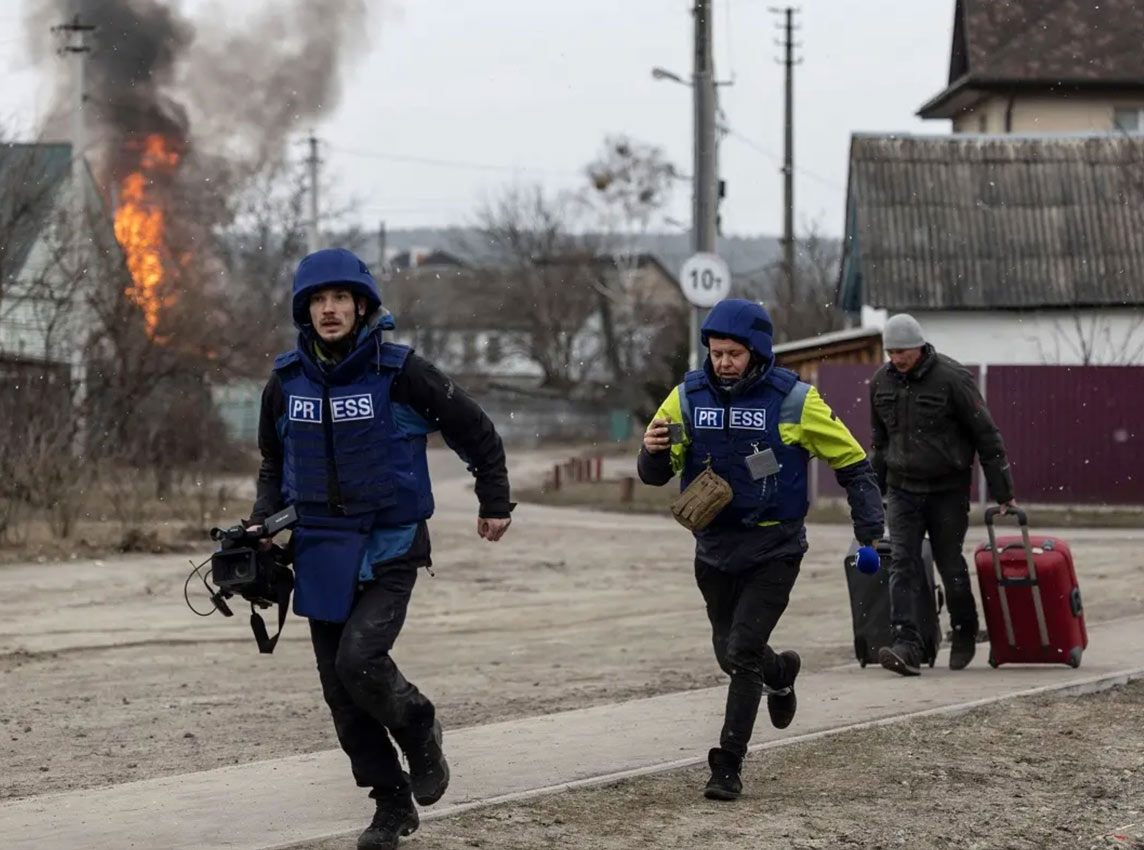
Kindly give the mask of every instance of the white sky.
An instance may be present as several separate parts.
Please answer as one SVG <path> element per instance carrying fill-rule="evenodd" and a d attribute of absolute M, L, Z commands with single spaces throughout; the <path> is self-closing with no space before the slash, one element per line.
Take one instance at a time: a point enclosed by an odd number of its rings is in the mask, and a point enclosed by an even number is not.
<path fill-rule="evenodd" d="M 371 31 L 345 48 L 363 54 L 345 76 L 342 102 L 313 128 L 325 144 L 324 157 L 342 197 L 358 200 L 364 225 L 384 219 L 391 228 L 467 224 L 479 202 L 507 183 L 538 181 L 554 189 L 579 187 L 582 167 L 594 156 L 606 134 L 621 133 L 662 146 L 683 173 L 691 173 L 691 99 L 689 89 L 650 77 L 656 64 L 688 77 L 691 69 L 691 14 L 688 0 L 369 0 L 381 8 Z M 913 113 L 945 86 L 954 0 L 803 0 L 799 17 L 802 64 L 795 69 L 796 220 L 800 229 L 814 219 L 831 235 L 841 233 L 850 134 L 862 131 L 949 132 L 949 122 L 921 122 Z M 720 88 L 721 105 L 735 134 L 720 146 L 720 170 L 729 190 L 722 209 L 725 233 L 779 234 L 782 220 L 781 176 L 783 80 L 773 0 L 714 0 L 716 73 L 720 79 L 734 78 L 734 86 Z M 37 0 L 0 0 L 0 123 L 29 133 L 50 103 L 47 75 L 29 66 L 23 47 L 23 9 Z M 690 185 L 679 184 L 669 214 L 685 226 L 690 222 Z M 185 0 L 182 5 L 192 16 L 207 0 Z M 229 0 L 232 6 L 254 5 L 259 0 Z"/>

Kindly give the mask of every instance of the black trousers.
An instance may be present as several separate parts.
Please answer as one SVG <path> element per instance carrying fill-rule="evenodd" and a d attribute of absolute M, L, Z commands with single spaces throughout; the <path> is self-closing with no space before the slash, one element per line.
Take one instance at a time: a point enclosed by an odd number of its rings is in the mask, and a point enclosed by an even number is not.
<path fill-rule="evenodd" d="M 921 643 L 915 607 L 924 584 L 922 546 L 924 536 L 929 535 L 935 563 L 943 584 L 952 626 L 977 632 L 978 616 L 967 565 L 961 552 L 968 527 L 969 497 L 968 491 L 958 490 L 930 493 L 917 493 L 890 487 L 887 496 L 887 523 L 891 538 L 892 560 L 889 577 L 892 622 L 896 640 L 917 645 Z"/>
<path fill-rule="evenodd" d="M 764 686 L 784 687 L 790 683 L 782 660 L 769 645 L 770 636 L 786 608 L 800 569 L 801 554 L 763 562 L 746 570 L 731 573 L 697 560 L 695 566 L 697 584 L 704 598 L 712 632 L 715 655 L 721 669 L 730 676 L 724 723 L 720 738 L 720 747 L 740 757 L 745 755 L 753 730 Z"/>
<path fill-rule="evenodd" d="M 357 786 L 372 788 L 375 798 L 408 798 L 411 794 L 408 775 L 404 772 L 390 735 L 398 742 L 419 738 L 432 723 L 436 712 L 431 702 L 411 683 L 405 679 L 389 654 L 402 628 L 417 575 L 417 567 L 404 565 L 383 570 L 376 580 L 362 584 L 350 616 L 344 624 L 310 620 L 311 635 L 324 697 L 331 711 L 339 743 L 348 756 Z"/>

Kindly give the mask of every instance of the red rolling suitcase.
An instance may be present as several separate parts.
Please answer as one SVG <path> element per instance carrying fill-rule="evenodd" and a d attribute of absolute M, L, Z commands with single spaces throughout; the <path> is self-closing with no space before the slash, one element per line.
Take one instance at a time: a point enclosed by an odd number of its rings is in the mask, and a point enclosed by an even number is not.
<path fill-rule="evenodd" d="M 976 548 L 975 562 L 986 623 L 991 646 L 989 662 L 994 668 L 1004 663 L 1064 663 L 1078 668 L 1087 640 L 1081 598 L 1072 557 L 1068 544 L 1058 538 L 1029 535 L 1027 514 L 1019 508 L 1011 509 L 1019 523 L 1022 535 L 996 537 L 993 521 L 1001 509 L 991 506 L 984 517 L 990 541 Z"/>

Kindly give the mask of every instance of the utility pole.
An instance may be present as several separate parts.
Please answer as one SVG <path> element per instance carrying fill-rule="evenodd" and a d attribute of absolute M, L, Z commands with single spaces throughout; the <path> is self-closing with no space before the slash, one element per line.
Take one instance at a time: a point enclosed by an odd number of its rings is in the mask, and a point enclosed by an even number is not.
<path fill-rule="evenodd" d="M 379 278 L 384 278 L 388 277 L 387 272 L 388 268 L 386 260 L 387 248 L 387 226 L 384 220 L 379 223 L 378 238 L 379 236 L 379 257 L 377 265 L 377 274 Z"/>
<path fill-rule="evenodd" d="M 713 61 L 712 10 L 710 0 L 696 0 L 693 10 L 694 22 L 694 58 L 692 84 L 694 109 L 693 220 L 693 252 L 716 253 L 718 190 L 715 114 L 716 96 Z M 690 325 L 690 369 L 700 368 L 701 342 L 699 338 L 700 317 L 698 309 L 692 309 Z"/>
<path fill-rule="evenodd" d="M 71 22 L 52 28 L 52 32 L 62 34 L 64 42 L 58 53 L 72 58 L 75 90 L 73 99 L 71 135 L 72 150 L 70 179 L 71 183 L 70 201 L 72 206 L 68 250 L 75 283 L 68 290 L 76 295 L 87 265 L 84 243 L 88 238 L 86 194 L 86 138 L 84 116 L 86 58 L 91 49 L 87 43 L 88 34 L 96 30 L 94 26 L 82 22 L 77 13 Z M 88 424 L 80 411 L 85 403 L 87 390 L 86 367 L 82 344 L 72 345 L 68 359 L 73 390 L 74 430 L 71 449 L 81 458 L 85 453 Z M 45 344 L 45 356 L 52 357 Z"/>
<path fill-rule="evenodd" d="M 783 268 L 788 297 L 796 297 L 796 280 L 794 223 L 793 108 L 793 67 L 801 62 L 794 59 L 794 51 L 797 46 L 792 38 L 795 30 L 794 16 L 798 10 L 791 7 L 780 8 L 770 8 L 771 12 L 782 15 L 785 21 L 779 26 L 784 32 L 784 39 L 780 44 L 784 49 L 785 85 L 784 134 L 784 159 L 782 171 L 784 176 L 784 229 L 782 242 L 783 248 Z"/>
<path fill-rule="evenodd" d="M 312 133 L 308 139 L 310 152 L 307 162 L 310 174 L 310 211 L 308 233 L 308 251 L 312 253 L 320 249 L 320 236 L 318 220 L 319 200 L 319 172 L 320 160 L 318 154 L 318 140 Z"/>
<path fill-rule="evenodd" d="M 75 89 L 73 97 L 71 124 L 71 138 L 72 148 L 71 169 L 73 226 L 79 227 L 86 210 L 85 201 L 86 190 L 85 167 L 86 139 L 84 117 L 86 56 L 91 50 L 87 43 L 87 35 L 95 30 L 95 26 L 82 23 L 78 13 L 70 23 L 53 27 L 52 31 L 63 35 L 64 42 L 59 51 L 61 55 L 70 56 L 72 60 Z"/>

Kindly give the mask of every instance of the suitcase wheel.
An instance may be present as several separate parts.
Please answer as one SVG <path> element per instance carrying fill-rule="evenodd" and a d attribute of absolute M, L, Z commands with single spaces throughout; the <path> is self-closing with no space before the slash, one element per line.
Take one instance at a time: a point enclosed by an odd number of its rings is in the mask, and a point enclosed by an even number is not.
<path fill-rule="evenodd" d="M 863 657 L 859 659 L 859 663 L 860 667 L 864 669 L 867 665 L 867 660 Z"/>
<path fill-rule="evenodd" d="M 1069 666 L 1073 668 L 1077 668 L 1080 666 L 1082 657 L 1083 650 L 1080 646 L 1075 646 L 1069 651 L 1068 662 Z"/>
<path fill-rule="evenodd" d="M 928 665 L 931 669 L 935 666 L 936 658 L 932 657 L 929 660 Z"/>
<path fill-rule="evenodd" d="M 989 651 L 988 662 L 989 666 L 995 669 L 999 667 L 999 663 L 996 659 L 992 649 Z"/>

